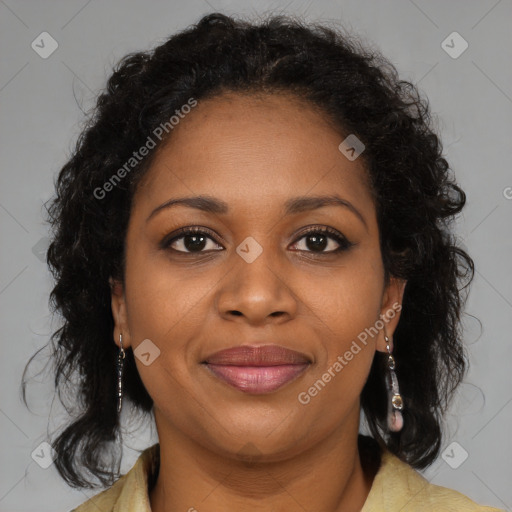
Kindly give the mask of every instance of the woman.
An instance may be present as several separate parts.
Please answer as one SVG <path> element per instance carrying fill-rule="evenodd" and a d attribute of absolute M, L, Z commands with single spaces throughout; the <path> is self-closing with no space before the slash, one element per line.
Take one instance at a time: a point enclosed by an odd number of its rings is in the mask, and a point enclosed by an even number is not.
<path fill-rule="evenodd" d="M 428 105 L 382 56 L 364 49 L 355 39 L 334 30 L 279 17 L 255 25 L 213 13 L 150 52 L 129 54 L 115 70 L 73 155 L 58 175 L 57 194 L 49 210 L 55 232 L 47 259 L 57 281 L 51 297 L 65 324 L 53 337 L 57 385 L 76 407 L 70 422 L 53 441 L 58 471 L 71 486 L 84 487 L 97 483 L 110 487 L 75 511 L 280 510 L 357 511 L 490 510 L 455 491 L 430 484 L 417 472 L 437 459 L 442 444 L 441 419 L 454 389 L 465 376 L 466 358 L 458 328 L 467 286 L 473 277 L 473 261 L 453 240 L 449 223 L 465 204 L 465 194 L 455 183 L 432 125 Z M 117 481 L 120 456 L 120 412 L 125 407 L 154 415 L 159 443 L 144 451 L 131 471 Z M 361 411 L 371 436 L 359 435 Z"/>

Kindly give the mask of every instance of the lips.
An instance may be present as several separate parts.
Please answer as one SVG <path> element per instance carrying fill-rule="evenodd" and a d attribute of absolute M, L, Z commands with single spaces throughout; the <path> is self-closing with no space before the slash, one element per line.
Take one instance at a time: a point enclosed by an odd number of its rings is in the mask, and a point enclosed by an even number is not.
<path fill-rule="evenodd" d="M 207 357 L 203 364 L 212 374 L 234 388 L 247 393 L 258 394 L 271 392 L 276 390 L 298 377 L 309 367 L 311 361 L 305 354 L 276 345 L 252 346 L 244 345 L 223 350 Z"/>

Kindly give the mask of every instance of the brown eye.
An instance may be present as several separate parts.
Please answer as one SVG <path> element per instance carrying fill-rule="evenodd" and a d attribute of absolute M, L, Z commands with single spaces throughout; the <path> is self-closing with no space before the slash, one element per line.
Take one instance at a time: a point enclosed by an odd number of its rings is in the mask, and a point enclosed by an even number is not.
<path fill-rule="evenodd" d="M 162 248 L 169 248 L 177 252 L 184 253 L 199 253 L 211 250 L 220 250 L 217 248 L 224 249 L 218 244 L 217 244 L 209 232 L 204 229 L 198 228 L 183 228 L 179 230 L 179 235 L 174 234 L 170 240 L 167 236 L 161 244 Z"/>
<path fill-rule="evenodd" d="M 305 240 L 301 247 L 298 247 L 297 250 L 322 254 L 337 253 L 348 249 L 354 245 L 354 244 L 350 242 L 340 233 L 330 228 L 323 227 L 321 228 L 313 228 L 302 234 L 299 240 L 293 245 L 299 245 L 300 240 Z"/>

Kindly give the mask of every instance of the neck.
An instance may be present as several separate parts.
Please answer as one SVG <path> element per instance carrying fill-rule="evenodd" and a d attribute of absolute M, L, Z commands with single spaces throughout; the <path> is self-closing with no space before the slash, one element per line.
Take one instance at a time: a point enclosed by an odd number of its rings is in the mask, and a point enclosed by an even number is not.
<path fill-rule="evenodd" d="M 157 424 L 160 441 L 160 466 L 157 481 L 150 492 L 151 512 L 168 512 L 209 510 L 213 512 L 234 509 L 241 512 L 264 510 L 287 511 L 322 510 L 352 512 L 360 512 L 370 490 L 376 469 L 362 464 L 358 443 L 359 411 L 357 411 L 357 418 L 353 418 L 321 442 L 293 457 L 283 460 L 268 462 L 263 461 L 245 462 L 220 455 L 205 448 L 189 437 L 167 425 Z"/>

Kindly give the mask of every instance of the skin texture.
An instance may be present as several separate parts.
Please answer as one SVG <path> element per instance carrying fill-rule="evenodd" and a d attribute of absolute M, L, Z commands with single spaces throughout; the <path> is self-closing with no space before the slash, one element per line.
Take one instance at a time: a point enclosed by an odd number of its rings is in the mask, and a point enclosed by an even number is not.
<path fill-rule="evenodd" d="M 299 393 L 307 390 L 348 350 L 357 336 L 402 300 L 405 282 L 393 279 L 385 286 L 375 207 L 361 157 L 351 162 L 337 148 L 344 137 L 313 107 L 287 95 L 254 96 L 230 93 L 203 101 L 175 127 L 167 144 L 161 148 L 135 194 L 126 240 L 125 283 L 112 283 L 112 308 L 115 321 L 114 340 L 134 349 L 147 338 L 162 351 L 148 367 L 136 359 L 142 380 L 152 398 L 161 451 L 160 477 L 150 495 L 152 511 L 202 510 L 359 511 L 367 497 L 374 475 L 365 471 L 357 449 L 360 408 L 359 399 L 376 350 L 386 352 L 382 330 L 305 406 L 296 399 Z M 267 395 L 250 395 L 234 389 L 210 374 L 201 362 L 212 353 L 228 347 L 250 344 L 278 344 L 306 354 L 314 362 L 295 380 Z M 293 197 L 337 194 L 356 208 L 365 222 L 348 207 L 332 206 L 285 216 L 283 204 Z M 183 237 L 166 249 L 159 246 L 164 237 L 187 225 L 208 228 L 217 235 L 194 253 L 186 253 Z M 147 220 L 155 208 L 172 198 L 207 195 L 223 200 L 230 207 L 227 213 L 212 214 L 181 205 L 162 209 Z M 328 254 L 340 245 L 331 237 L 323 250 L 309 244 L 303 230 L 308 226 L 333 227 L 355 245 L 343 252 Z M 248 237 L 253 237 L 264 250 L 251 264 L 242 259 L 235 249 Z M 399 312 L 385 326 L 391 339 L 399 317 Z"/>

